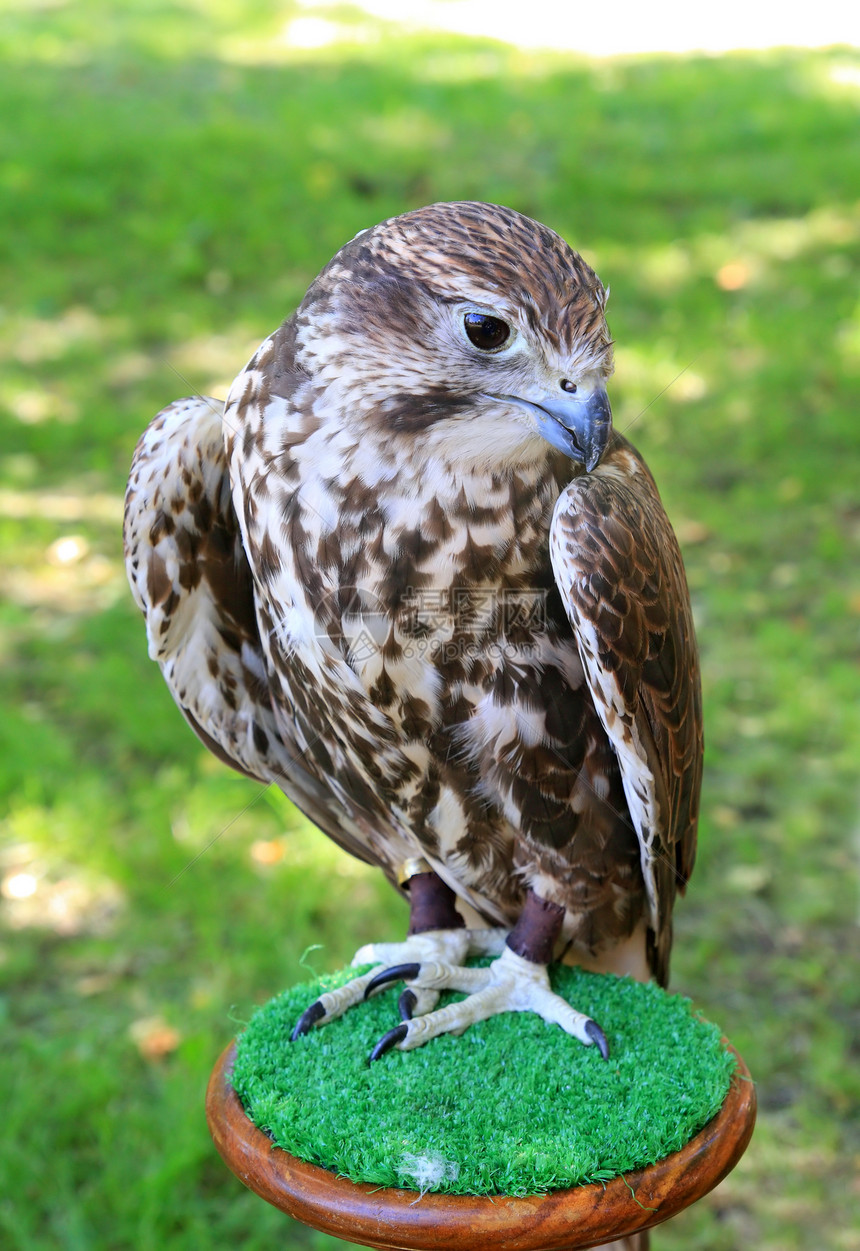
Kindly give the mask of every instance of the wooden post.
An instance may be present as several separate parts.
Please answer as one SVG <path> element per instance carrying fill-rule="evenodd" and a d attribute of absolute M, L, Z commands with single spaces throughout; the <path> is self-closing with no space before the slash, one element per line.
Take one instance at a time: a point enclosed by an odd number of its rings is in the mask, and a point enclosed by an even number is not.
<path fill-rule="evenodd" d="M 737 1052 L 738 1067 L 721 1110 L 686 1147 L 655 1164 L 600 1185 L 589 1185 L 524 1198 L 504 1196 L 483 1197 L 428 1193 L 420 1197 L 413 1191 L 358 1184 L 285 1153 L 249 1120 L 230 1082 L 236 1049 L 233 1043 L 215 1064 L 207 1092 L 206 1111 L 212 1137 L 221 1156 L 238 1178 L 262 1198 L 300 1221 L 339 1238 L 387 1251 L 572 1251 L 612 1242 L 663 1222 L 713 1189 L 738 1162 L 750 1139 L 755 1121 L 756 1098 L 749 1072 Z"/>

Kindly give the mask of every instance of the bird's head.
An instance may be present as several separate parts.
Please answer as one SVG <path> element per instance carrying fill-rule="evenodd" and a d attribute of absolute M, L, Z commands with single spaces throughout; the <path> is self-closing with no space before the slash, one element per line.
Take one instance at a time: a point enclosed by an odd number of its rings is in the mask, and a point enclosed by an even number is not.
<path fill-rule="evenodd" d="M 296 316 L 297 361 L 313 380 L 321 405 L 361 428 L 389 438 L 402 431 L 421 435 L 422 446 L 466 458 L 497 462 L 533 459 L 547 442 L 590 470 L 600 459 L 610 435 L 612 418 L 605 384 L 612 371 L 612 344 L 605 318 L 606 293 L 590 267 L 552 230 L 514 211 L 487 203 L 440 203 L 393 218 L 359 234 L 338 253 L 310 288 Z"/>

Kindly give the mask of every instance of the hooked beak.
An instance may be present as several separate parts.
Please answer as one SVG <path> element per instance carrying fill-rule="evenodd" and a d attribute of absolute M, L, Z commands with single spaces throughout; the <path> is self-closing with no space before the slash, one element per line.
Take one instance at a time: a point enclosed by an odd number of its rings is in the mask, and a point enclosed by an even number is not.
<path fill-rule="evenodd" d="M 589 391 L 555 396 L 544 395 L 538 403 L 510 395 L 496 397 L 529 409 L 537 419 L 540 433 L 552 445 L 573 459 L 582 463 L 589 472 L 595 468 L 606 448 L 611 431 L 611 409 L 606 389 L 600 386 Z"/>

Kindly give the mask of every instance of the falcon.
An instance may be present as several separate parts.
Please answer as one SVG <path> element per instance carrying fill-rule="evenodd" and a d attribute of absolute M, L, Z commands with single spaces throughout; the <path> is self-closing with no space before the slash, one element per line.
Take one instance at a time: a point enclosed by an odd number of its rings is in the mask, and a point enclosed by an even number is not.
<path fill-rule="evenodd" d="M 389 982 L 403 980 L 399 1022 L 375 1046 L 372 1060 L 505 1011 L 531 1011 L 608 1056 L 602 1026 L 552 993 L 546 968 L 555 958 L 667 982 L 674 900 L 693 867 L 702 757 L 701 695 L 691 609 L 679 548 L 650 472 L 634 447 L 612 427 L 606 384 L 614 368 L 604 289 L 592 268 L 552 230 L 506 207 L 466 202 L 436 204 L 386 220 L 348 242 L 314 280 L 295 314 L 261 344 L 222 402 L 198 397 L 173 403 L 154 419 L 137 446 L 126 495 L 125 550 L 131 587 L 146 620 L 150 652 L 189 725 L 215 756 L 253 779 L 279 786 L 320 829 L 348 852 L 379 868 L 410 901 L 410 926 L 404 942 L 368 944 L 355 957 L 374 968 L 308 1006 L 293 1038 L 333 1019 Z M 466 999 L 437 1009 L 442 989 L 466 992 Z M 467 964 L 473 956 L 493 957 L 483 968 Z"/>

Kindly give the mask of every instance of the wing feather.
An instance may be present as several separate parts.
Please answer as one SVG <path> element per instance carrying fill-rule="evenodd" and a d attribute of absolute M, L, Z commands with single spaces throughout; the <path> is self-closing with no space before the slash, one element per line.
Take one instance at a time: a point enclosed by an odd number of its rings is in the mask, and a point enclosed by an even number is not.
<path fill-rule="evenodd" d="M 676 888 L 683 889 L 693 867 L 702 763 L 702 712 L 698 661 L 688 589 L 679 547 L 648 469 L 630 444 L 617 435 L 612 448 L 595 472 L 575 478 L 560 495 L 551 524 L 550 549 L 555 578 L 575 634 L 587 682 L 598 713 L 618 758 L 631 819 L 639 839 L 642 870 L 649 902 L 651 926 L 667 958 L 671 932 L 671 910 Z"/>
<path fill-rule="evenodd" d="M 126 495 L 124 528 L 125 560 L 134 598 L 145 617 L 151 657 L 158 662 L 171 694 L 197 736 L 223 762 L 255 780 L 279 785 L 306 815 L 352 855 L 375 863 L 360 836 L 344 828 L 329 791 L 300 764 L 304 745 L 297 742 L 272 707 L 265 655 L 259 635 L 253 580 L 233 506 L 222 429 L 223 403 L 199 397 L 175 402 L 158 415 L 143 434 L 135 452 Z"/>

